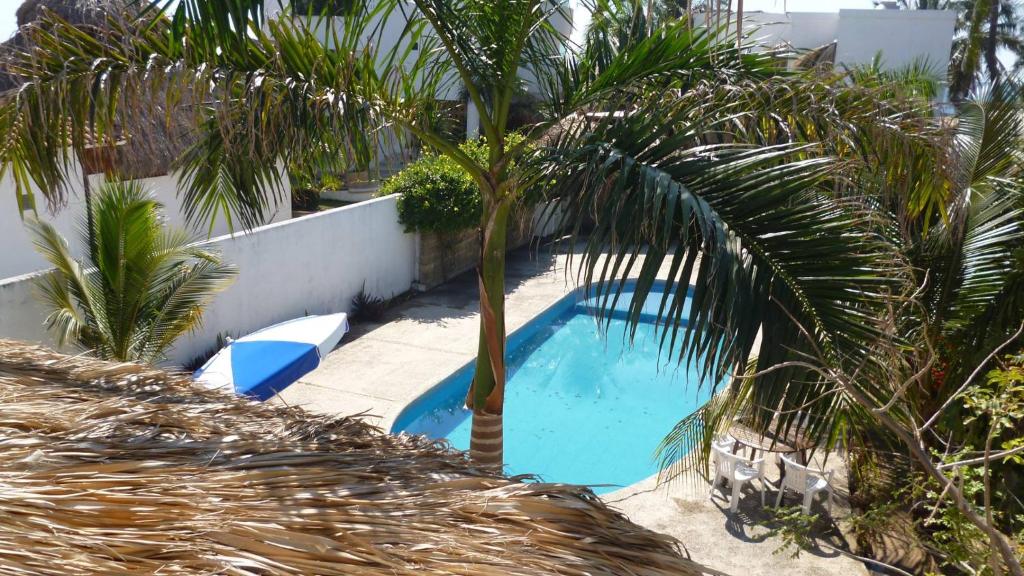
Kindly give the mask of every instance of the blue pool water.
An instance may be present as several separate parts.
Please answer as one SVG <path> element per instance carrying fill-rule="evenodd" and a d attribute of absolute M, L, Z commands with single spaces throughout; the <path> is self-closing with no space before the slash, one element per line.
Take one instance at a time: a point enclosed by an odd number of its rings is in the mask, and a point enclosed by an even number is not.
<path fill-rule="evenodd" d="M 626 321 L 614 317 L 604 333 L 587 308 L 588 303 L 575 292 L 510 336 L 504 426 L 506 471 L 511 474 L 534 474 L 547 481 L 593 485 L 598 495 L 642 480 L 659 470 L 653 455 L 658 444 L 679 420 L 696 410 L 710 395 L 710 384 L 698 387 L 698 373 L 676 363 L 667 350 L 659 350 L 660 330 L 651 322 L 641 322 L 632 347 L 625 338 Z M 469 364 L 409 405 L 397 419 L 392 430 L 448 439 L 456 448 L 469 449 L 470 413 L 463 405 L 474 367 Z M 662 293 L 649 296 L 645 312 L 656 312 Z M 626 306 L 632 294 L 624 294 L 622 307 Z"/>

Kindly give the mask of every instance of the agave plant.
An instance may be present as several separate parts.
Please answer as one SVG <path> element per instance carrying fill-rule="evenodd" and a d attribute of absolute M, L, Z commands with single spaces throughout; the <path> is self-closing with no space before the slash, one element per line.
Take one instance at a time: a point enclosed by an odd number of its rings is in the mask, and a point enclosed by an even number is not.
<path fill-rule="evenodd" d="M 194 330 L 201 324 L 203 309 L 216 293 L 226 288 L 235 277 L 234 267 L 222 263 L 218 254 L 194 245 L 184 231 L 164 228 L 159 205 L 137 182 L 112 182 L 104 183 L 94 199 L 91 218 L 83 218 L 81 244 L 89 247 L 90 258 L 82 262 L 73 256 L 69 244 L 50 223 L 39 220 L 30 221 L 37 249 L 55 269 L 42 277 L 39 284 L 42 300 L 50 310 L 46 323 L 61 345 L 71 342 L 102 359 L 153 364 L 161 360 L 177 338 Z"/>

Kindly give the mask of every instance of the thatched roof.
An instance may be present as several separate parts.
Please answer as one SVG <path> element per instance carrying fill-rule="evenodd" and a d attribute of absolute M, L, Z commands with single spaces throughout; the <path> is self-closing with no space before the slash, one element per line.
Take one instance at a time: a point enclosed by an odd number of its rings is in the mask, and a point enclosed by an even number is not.
<path fill-rule="evenodd" d="M 147 110 L 135 112 L 117 139 L 123 143 L 101 153 L 107 157 L 94 163 L 116 170 L 120 177 L 132 179 L 163 175 L 170 172 L 173 162 L 189 143 L 188 133 L 193 119 L 186 114 L 172 112 L 169 116 L 161 110 Z M 10 97 L 26 80 L 9 72 L 5 61 L 31 52 L 34 47 L 31 34 L 26 33 L 25 26 L 40 22 L 49 12 L 75 26 L 89 30 L 99 38 L 108 26 L 109 18 L 131 22 L 148 3 L 135 0 L 25 0 L 17 10 L 18 31 L 10 38 L 0 44 L 0 98 Z M 129 101 L 125 106 L 138 106 Z"/>
<path fill-rule="evenodd" d="M 26 35 L 20 30 L 23 26 L 41 19 L 46 11 L 50 11 L 62 19 L 77 26 L 103 26 L 108 13 L 113 10 L 123 11 L 131 0 L 24 0 L 16 11 L 16 20 L 18 28 L 12 36 L 0 44 L 0 54 L 9 50 L 26 47 L 28 41 Z M 0 68 L 0 92 L 17 87 L 23 81 Z"/>
<path fill-rule="evenodd" d="M 683 575 L 700 573 L 697 566 L 678 555 L 676 542 L 629 522 L 584 489 L 565 485 L 526 483 L 475 470 L 460 453 L 420 437 L 390 436 L 357 418 L 314 416 L 300 409 L 259 404 L 197 387 L 190 378 L 129 364 L 111 364 L 83 357 L 67 357 L 40 347 L 0 339 L 0 572 L 18 574 L 424 574 L 590 574 Z"/>
<path fill-rule="evenodd" d="M 837 46 L 837 42 L 832 42 L 806 52 L 799 56 L 794 63 L 795 68 L 803 70 L 816 69 L 830 69 L 835 65 L 835 61 Z"/>

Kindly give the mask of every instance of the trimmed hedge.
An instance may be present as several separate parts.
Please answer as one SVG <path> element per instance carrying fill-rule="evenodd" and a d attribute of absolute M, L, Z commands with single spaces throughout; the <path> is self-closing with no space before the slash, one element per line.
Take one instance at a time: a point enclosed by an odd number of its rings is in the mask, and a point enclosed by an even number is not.
<path fill-rule="evenodd" d="M 448 157 L 431 154 L 424 156 L 385 182 L 380 189 L 380 195 L 399 194 L 398 205 L 399 219 L 407 231 L 455 232 L 478 226 L 481 218 L 482 206 L 479 189 L 468 173 Z"/>
<path fill-rule="evenodd" d="M 479 227 L 482 213 L 482 200 L 476 183 L 468 173 L 449 157 L 435 154 L 427 154 L 383 183 L 378 195 L 399 194 L 398 207 L 400 221 L 408 232 L 419 231 L 449 233 Z M 486 160 L 488 151 L 483 139 L 463 143 L 460 147 L 466 154 L 483 164 Z M 523 136 L 517 133 L 511 133 L 505 138 L 509 147 L 522 143 Z"/>

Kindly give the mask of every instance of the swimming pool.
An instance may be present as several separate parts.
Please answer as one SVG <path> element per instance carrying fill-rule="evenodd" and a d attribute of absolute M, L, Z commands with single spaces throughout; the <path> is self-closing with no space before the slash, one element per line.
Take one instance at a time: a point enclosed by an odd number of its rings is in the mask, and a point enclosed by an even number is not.
<path fill-rule="evenodd" d="M 546 481 L 592 485 L 599 495 L 642 480 L 658 471 L 653 455 L 658 444 L 679 420 L 696 410 L 710 395 L 710 385 L 697 388 L 698 372 L 676 364 L 667 350 L 659 351 L 660 331 L 652 320 L 662 297 L 660 284 L 647 300 L 632 348 L 625 339 L 627 324 L 621 314 L 614 314 L 604 334 L 581 291 L 573 292 L 510 336 L 504 424 L 506 471 L 510 474 L 535 474 Z M 462 406 L 474 371 L 471 362 L 408 405 L 397 418 L 391 430 L 448 439 L 456 448 L 469 448 L 471 413 Z M 633 294 L 624 292 L 619 306 L 625 310 Z"/>

